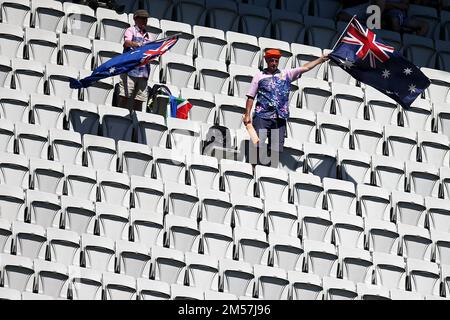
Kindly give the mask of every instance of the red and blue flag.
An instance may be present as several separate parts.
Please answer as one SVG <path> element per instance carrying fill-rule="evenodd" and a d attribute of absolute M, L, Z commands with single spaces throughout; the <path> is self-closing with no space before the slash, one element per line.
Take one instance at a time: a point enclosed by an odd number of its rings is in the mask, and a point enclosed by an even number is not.
<path fill-rule="evenodd" d="M 333 50 L 329 55 L 330 59 L 342 68 L 357 80 L 373 87 L 391 98 L 397 102 L 403 107 L 408 108 L 425 90 L 430 84 L 430 80 L 412 63 L 404 58 L 400 53 L 377 37 L 376 33 L 362 26 L 360 22 L 354 17 L 349 24 Z"/>
<path fill-rule="evenodd" d="M 73 89 L 85 88 L 102 79 L 129 72 L 136 67 L 145 65 L 162 55 L 175 45 L 178 40 L 178 36 L 172 36 L 172 37 L 156 41 L 117 56 L 109 60 L 94 70 L 91 75 L 81 80 L 73 79 L 70 80 L 70 87 Z"/>
<path fill-rule="evenodd" d="M 190 110 L 193 106 L 188 100 L 178 97 L 172 96 L 172 94 L 169 98 L 170 108 L 170 116 L 175 118 L 184 119 L 188 119 L 188 115 Z"/>

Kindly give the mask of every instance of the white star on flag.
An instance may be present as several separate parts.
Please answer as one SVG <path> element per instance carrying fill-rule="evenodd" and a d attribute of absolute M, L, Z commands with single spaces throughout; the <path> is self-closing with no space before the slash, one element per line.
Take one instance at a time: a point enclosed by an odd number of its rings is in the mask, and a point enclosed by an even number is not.
<path fill-rule="evenodd" d="M 415 93 L 416 89 L 416 85 L 412 84 L 409 86 L 408 92 L 409 90 L 411 93 Z"/>
<path fill-rule="evenodd" d="M 345 57 L 345 61 L 344 61 L 340 59 L 338 60 L 340 61 L 343 68 L 345 69 L 350 68 L 354 66 L 354 63 L 346 58 Z"/>
<path fill-rule="evenodd" d="M 389 78 L 390 74 L 390 71 L 386 69 L 382 72 L 382 77 L 386 79 Z"/>
<path fill-rule="evenodd" d="M 116 71 L 115 67 L 113 67 L 109 69 L 109 73 L 112 74 Z"/>
<path fill-rule="evenodd" d="M 412 69 L 410 68 L 405 68 L 403 72 L 405 75 L 410 75 L 412 73 Z"/>

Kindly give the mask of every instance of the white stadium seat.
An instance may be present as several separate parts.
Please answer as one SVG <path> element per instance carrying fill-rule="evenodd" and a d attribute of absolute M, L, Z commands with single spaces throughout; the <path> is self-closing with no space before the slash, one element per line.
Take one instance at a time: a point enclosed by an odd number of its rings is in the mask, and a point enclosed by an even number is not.
<path fill-rule="evenodd" d="M 48 82 L 48 93 L 51 95 L 55 95 L 65 99 L 78 99 L 78 90 L 70 88 L 69 83 L 71 78 L 78 79 L 79 75 L 78 70 L 72 67 L 68 67 L 50 64 L 46 64 L 45 68 L 46 72 L 46 79 Z"/>
<path fill-rule="evenodd" d="M 226 40 L 224 31 L 212 28 L 205 27 L 198 25 L 194 25 L 192 29 L 194 37 L 195 37 L 196 45 L 195 45 L 197 56 L 202 58 L 211 59 L 217 61 L 225 62 L 226 58 L 228 44 Z"/>
<path fill-rule="evenodd" d="M 0 181 L 2 184 L 19 187 L 25 189 L 29 188 L 29 160 L 27 157 L 19 155 L 3 153 L 4 154 L 0 154 Z"/>
<path fill-rule="evenodd" d="M 362 89 L 348 84 L 344 84 L 332 82 L 331 86 L 332 94 L 333 94 L 334 110 L 335 114 L 341 115 L 350 118 L 350 122 L 353 118 L 360 119 L 364 119 L 364 93 Z"/>
<path fill-rule="evenodd" d="M 214 94 L 227 94 L 228 92 L 229 78 L 230 76 L 227 70 L 225 63 L 215 60 L 207 59 L 198 57 L 195 61 L 195 65 L 197 72 L 197 86 L 200 90 L 204 90 L 210 92 Z"/>
<path fill-rule="evenodd" d="M 16 89 L 32 94 L 33 93 L 44 94 L 45 68 L 43 64 L 37 61 L 33 61 L 18 59 L 13 59 L 11 64 L 13 71 L 13 81 Z"/>
<path fill-rule="evenodd" d="M 27 45 L 28 51 L 28 56 L 30 60 L 40 62 L 44 64 L 47 63 L 57 64 L 57 58 L 58 48 L 57 33 L 43 29 L 27 28 L 25 30 L 25 40 Z"/>
<path fill-rule="evenodd" d="M 100 40 L 104 40 L 119 43 L 123 41 L 123 36 L 126 30 L 130 25 L 128 22 L 128 16 L 125 14 L 119 14 L 112 10 L 104 8 L 97 8 L 96 15 L 98 23 L 98 35 Z"/>
<path fill-rule="evenodd" d="M 252 229 L 260 230 L 264 230 L 264 215 L 263 204 L 260 199 L 246 196 L 232 195 L 231 198 L 234 210 L 234 218 L 236 226 L 241 227 Z"/>
<path fill-rule="evenodd" d="M 26 223 L 19 221 L 14 221 L 12 225 L 12 231 L 15 243 L 16 243 L 16 255 L 19 256 L 27 257 L 31 259 L 35 259 L 37 258 L 43 260 L 45 259 L 46 243 L 47 239 L 45 233 L 45 228 L 39 225 Z"/>
<path fill-rule="evenodd" d="M 63 165 L 59 163 L 55 163 L 51 161 L 33 158 L 30 158 L 30 168 L 31 184 L 34 190 L 36 190 L 57 195 L 62 195 L 63 193 L 64 176 Z"/>
<path fill-rule="evenodd" d="M 1 185 L 0 190 L 0 206 L 1 210 L 0 214 L 0 218 L 10 223 L 16 220 L 20 221 L 24 221 L 25 217 L 25 212 L 26 202 L 25 195 L 23 189 L 16 186 L 8 185 Z M 10 250 L 10 248 L 5 248 L 5 250 Z"/>
<path fill-rule="evenodd" d="M 0 268 L 5 279 L 3 287 L 7 289 L 17 290 L 24 293 L 26 292 L 31 293 L 33 290 L 34 273 L 33 260 L 29 258 L 25 257 L 4 254 L 0 254 Z"/>
<path fill-rule="evenodd" d="M 161 19 L 160 26 L 166 38 L 176 33 L 180 33 L 177 43 L 171 48 L 170 52 L 191 57 L 194 51 L 194 42 L 195 44 L 194 36 L 192 32 L 192 28 L 189 24 L 170 20 Z"/>
<path fill-rule="evenodd" d="M 186 265 L 183 252 L 173 249 L 154 246 L 151 248 L 152 266 L 152 273 L 155 280 L 164 282 L 170 284 L 183 284 L 185 276 Z"/>
<path fill-rule="evenodd" d="M 219 283 L 219 271 L 218 260 L 207 256 L 189 252 L 185 253 L 185 260 L 187 267 L 187 276 L 189 280 L 189 286 L 198 288 L 205 291 L 208 290 L 214 291 L 218 291 Z"/>
<path fill-rule="evenodd" d="M 209 256 L 213 257 L 220 258 L 232 259 L 233 255 L 233 244 L 232 231 L 231 227 L 223 224 L 213 223 L 205 221 L 201 221 L 199 224 L 199 230 L 201 234 L 203 247 L 203 252 L 205 256 Z"/>
<path fill-rule="evenodd" d="M 43 127 L 61 129 L 63 129 L 64 121 L 64 100 L 57 97 L 51 97 L 43 95 L 33 94 L 30 97 L 30 104 L 31 116 L 33 120 L 32 124 L 33 123 Z"/>
<path fill-rule="evenodd" d="M 287 273 L 285 270 L 272 267 L 263 266 L 259 265 L 254 265 L 255 284 L 256 292 L 259 299 L 278 300 L 287 300 L 289 288 L 290 283 L 287 278 Z"/>
<path fill-rule="evenodd" d="M 37 293 L 53 297 L 54 298 L 67 298 L 68 288 L 69 284 L 68 267 L 63 264 L 35 259 L 33 262 L 36 277 L 35 281 L 37 285 Z"/>
<path fill-rule="evenodd" d="M 113 139 L 109 138 L 87 134 L 83 136 L 83 149 L 86 155 L 87 163 L 88 167 L 96 169 L 107 170 L 115 172 L 117 165 L 117 161 L 116 144 Z"/>
<path fill-rule="evenodd" d="M 151 258 L 149 254 L 150 250 L 144 244 L 119 240 L 116 243 L 116 251 L 120 273 L 137 278 L 149 278 L 150 272 Z"/>
<path fill-rule="evenodd" d="M 16 123 L 15 128 L 15 133 L 18 144 L 18 150 L 19 154 L 26 156 L 30 158 L 48 159 L 48 149 L 49 145 L 48 130 L 41 127 L 23 123 Z"/>
<path fill-rule="evenodd" d="M 0 37 L 1 41 L 0 48 L 0 54 L 7 57 L 12 58 L 23 58 L 23 51 L 25 42 L 24 37 L 24 32 L 21 27 L 15 25 L 9 24 L 0 24 Z"/>
<path fill-rule="evenodd" d="M 294 271 L 288 271 L 288 279 L 292 286 L 292 300 L 322 300 L 323 294 L 322 279 L 318 275 L 300 272 Z"/>
<path fill-rule="evenodd" d="M 85 259 L 84 263 L 84 267 L 102 272 L 114 272 L 115 248 L 114 244 L 114 240 L 108 238 L 96 236 L 88 234 L 81 234 L 81 244 Z"/>
<path fill-rule="evenodd" d="M 188 88 L 181 88 L 181 96 L 192 104 L 192 108 L 188 111 L 188 119 L 193 121 L 202 122 L 206 123 L 213 124 L 215 120 L 215 108 L 214 97 L 213 92 L 208 91 L 204 91 L 204 87 L 200 90 L 196 90 Z M 207 81 L 205 79 L 201 81 Z M 227 84 L 228 87 L 228 81 Z"/>
<path fill-rule="evenodd" d="M 170 299 L 170 285 L 164 282 L 160 281 L 151 280 L 143 278 L 138 278 L 136 282 L 137 293 L 139 300 L 166 300 Z"/>
<path fill-rule="evenodd" d="M 97 172 L 97 181 L 99 189 L 99 193 L 100 201 L 109 204 L 125 207 L 129 208 L 130 202 L 130 178 L 128 175 L 99 169 Z"/>
<path fill-rule="evenodd" d="M 103 272 L 102 277 L 102 282 L 105 294 L 106 300 L 136 300 L 136 280 L 134 277 L 126 275 L 121 275 L 110 272 Z"/>
<path fill-rule="evenodd" d="M 50 261 L 60 263 L 70 267 L 70 265 L 79 266 L 80 264 L 80 254 L 81 250 L 80 241 L 80 235 L 73 231 L 63 230 L 55 228 L 47 228 L 46 232 L 47 236 L 48 245 L 50 253 Z"/>
<path fill-rule="evenodd" d="M 86 5 L 80 5 L 75 3 L 67 2 L 63 2 L 63 10 L 66 14 L 65 23 L 67 34 L 79 36 L 85 38 L 94 39 L 97 25 L 97 20 L 93 9 Z"/>
<path fill-rule="evenodd" d="M 162 56 L 160 60 L 163 73 L 163 77 L 164 83 L 176 86 L 182 88 L 186 87 L 190 88 L 194 88 L 195 83 L 195 79 L 196 69 L 192 61 L 191 57 L 177 53 L 168 52 Z"/>
<path fill-rule="evenodd" d="M 98 271 L 90 269 L 73 266 L 69 266 L 68 270 L 69 276 L 70 286 L 73 300 L 102 300 L 102 273 Z"/>
<path fill-rule="evenodd" d="M 405 290 L 406 284 L 406 266 L 403 258 L 398 256 L 382 253 L 373 253 L 373 260 L 375 280 L 375 284 L 385 287 L 389 289 L 401 289 Z"/>
<path fill-rule="evenodd" d="M 95 217 L 96 215 L 94 202 L 80 198 L 71 197 L 67 196 L 63 196 L 61 199 L 61 205 L 65 230 L 76 232 L 78 234 L 94 234 L 94 230 L 96 221 Z"/>
<path fill-rule="evenodd" d="M 239 297 L 244 296 L 248 297 L 252 297 L 253 293 L 253 289 L 255 278 L 252 266 L 248 263 L 240 261 L 236 261 L 228 259 L 220 259 L 219 262 L 219 266 L 220 274 L 222 278 L 222 284 L 223 292 L 227 293 L 231 293 Z"/>
<path fill-rule="evenodd" d="M 226 31 L 226 40 L 228 43 L 228 58 L 230 59 L 230 63 L 245 66 L 256 68 L 260 65 L 260 49 L 257 37 L 251 35 L 239 33 L 231 31 Z"/>
<path fill-rule="evenodd" d="M 21 27 L 26 27 L 30 26 L 31 10 L 30 2 L 27 0 L 17 0 L 13 2 L 6 1 L 2 1 L 0 7 L 1 11 L 2 23 L 7 24 L 13 24 L 17 25 Z"/>
<path fill-rule="evenodd" d="M 52 0 L 39 0 L 31 2 L 32 14 L 32 25 L 36 28 L 52 31 L 57 33 L 61 33 L 63 29 L 65 15 L 63 10 L 63 6 L 61 2 Z"/>

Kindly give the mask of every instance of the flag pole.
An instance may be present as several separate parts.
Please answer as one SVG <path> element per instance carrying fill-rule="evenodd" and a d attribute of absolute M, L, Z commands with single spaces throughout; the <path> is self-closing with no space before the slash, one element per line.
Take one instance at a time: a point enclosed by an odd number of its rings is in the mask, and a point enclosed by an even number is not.
<path fill-rule="evenodd" d="M 341 40 L 346 33 L 348 28 L 353 21 L 353 20 L 358 16 L 354 15 L 347 25 L 338 39 L 335 43 L 332 49 L 330 50 L 333 51 L 337 45 Z"/>

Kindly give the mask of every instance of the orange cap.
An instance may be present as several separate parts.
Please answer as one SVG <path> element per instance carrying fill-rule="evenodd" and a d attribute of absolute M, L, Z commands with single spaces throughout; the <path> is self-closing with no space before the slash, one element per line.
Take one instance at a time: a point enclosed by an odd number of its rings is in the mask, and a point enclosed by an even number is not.
<path fill-rule="evenodd" d="M 281 52 L 277 49 L 268 49 L 265 53 L 264 57 L 267 59 L 268 58 L 280 58 L 281 56 Z"/>

